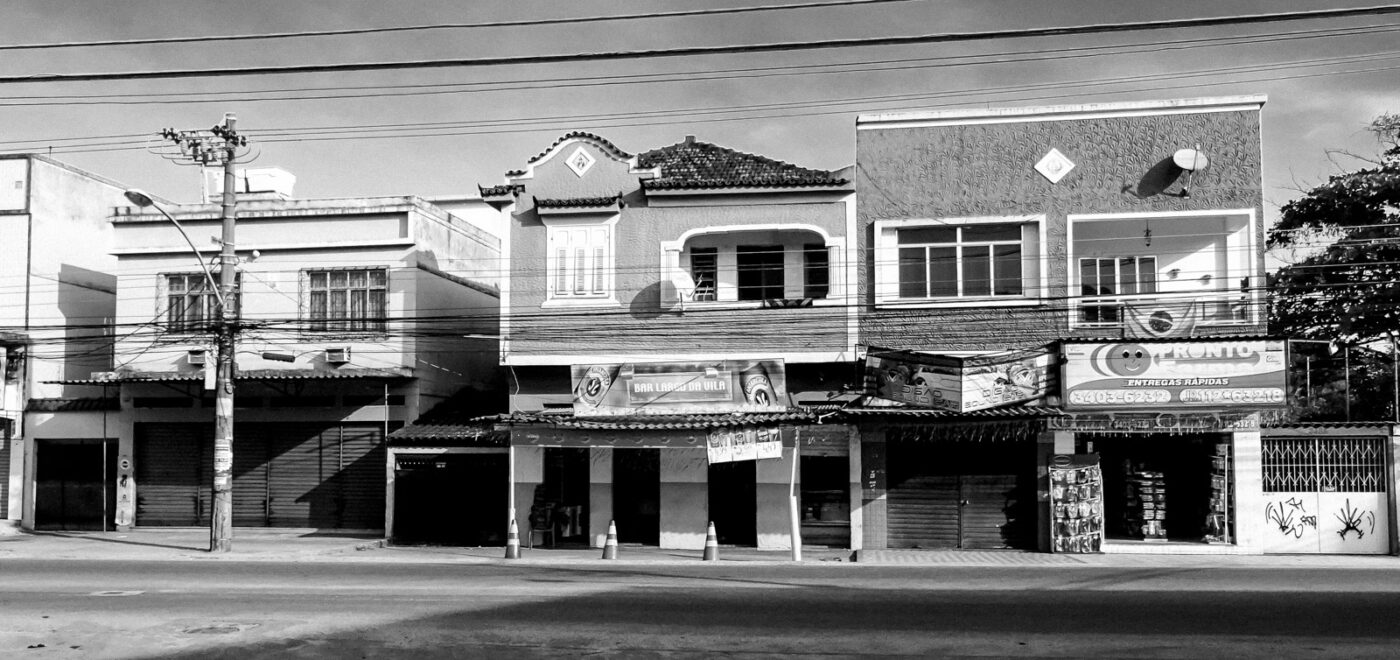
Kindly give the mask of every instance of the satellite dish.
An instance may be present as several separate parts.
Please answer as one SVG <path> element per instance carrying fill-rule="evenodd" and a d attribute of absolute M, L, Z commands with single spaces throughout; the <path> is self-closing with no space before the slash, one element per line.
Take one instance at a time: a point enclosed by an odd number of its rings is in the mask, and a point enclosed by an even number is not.
<path fill-rule="evenodd" d="M 1208 158 L 1197 149 L 1179 149 L 1173 156 L 1173 161 L 1175 165 L 1185 171 L 1192 172 L 1205 169 L 1209 163 Z"/>

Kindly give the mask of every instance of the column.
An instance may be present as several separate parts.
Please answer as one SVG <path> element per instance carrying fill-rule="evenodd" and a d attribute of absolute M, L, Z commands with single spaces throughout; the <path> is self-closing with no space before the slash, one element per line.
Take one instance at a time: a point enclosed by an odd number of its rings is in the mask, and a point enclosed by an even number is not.
<path fill-rule="evenodd" d="M 1236 546 L 1262 554 L 1265 543 L 1266 521 L 1264 514 L 1267 503 L 1263 491 L 1262 468 L 1262 446 L 1261 433 L 1257 430 L 1233 432 L 1235 509 L 1234 518 Z"/>
<path fill-rule="evenodd" d="M 589 472 L 589 500 L 588 504 L 589 518 L 590 543 L 592 547 L 602 547 L 606 541 L 607 530 L 614 517 L 613 502 L 613 449 L 609 447 L 596 447 L 589 450 L 590 465 Z"/>
<path fill-rule="evenodd" d="M 659 543 L 661 548 L 703 550 L 708 523 L 708 461 L 705 448 L 668 449 L 660 450 L 660 536 Z"/>
<path fill-rule="evenodd" d="M 756 462 L 757 547 L 762 550 L 774 550 L 791 549 L 791 531 L 789 504 L 789 491 L 795 452 L 794 447 L 784 447 L 781 459 L 764 459 Z"/>

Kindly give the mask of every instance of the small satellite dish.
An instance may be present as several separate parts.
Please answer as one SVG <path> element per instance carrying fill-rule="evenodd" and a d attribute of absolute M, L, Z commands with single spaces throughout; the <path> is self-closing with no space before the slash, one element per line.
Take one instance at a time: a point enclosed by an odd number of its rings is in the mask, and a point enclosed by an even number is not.
<path fill-rule="evenodd" d="M 1197 149 L 1188 149 L 1177 150 L 1173 156 L 1173 163 L 1181 169 L 1189 172 L 1193 172 L 1205 169 L 1209 163 L 1208 158 Z"/>

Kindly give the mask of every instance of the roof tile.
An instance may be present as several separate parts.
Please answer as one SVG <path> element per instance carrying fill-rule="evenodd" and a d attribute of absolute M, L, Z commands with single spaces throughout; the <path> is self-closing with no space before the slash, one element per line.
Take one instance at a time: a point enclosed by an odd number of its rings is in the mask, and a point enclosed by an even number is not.
<path fill-rule="evenodd" d="M 757 155 L 738 151 L 695 140 L 691 135 L 682 142 L 643 153 L 638 156 L 638 167 L 661 169 L 660 177 L 643 181 L 644 188 L 651 190 L 731 188 L 740 187 L 802 187 L 841 186 L 850 183 L 847 179 L 840 178 L 833 172 L 805 168 Z"/>

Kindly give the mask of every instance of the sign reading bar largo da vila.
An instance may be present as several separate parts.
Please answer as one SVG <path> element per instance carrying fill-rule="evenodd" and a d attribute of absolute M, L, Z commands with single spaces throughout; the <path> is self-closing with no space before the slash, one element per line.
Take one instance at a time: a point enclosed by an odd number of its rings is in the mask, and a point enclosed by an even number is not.
<path fill-rule="evenodd" d="M 719 360 L 711 362 L 673 362 L 572 365 L 573 412 L 579 416 L 745 412 L 782 412 L 787 410 L 784 364 L 781 360 Z"/>
<path fill-rule="evenodd" d="M 1143 410 L 1261 408 L 1285 406 L 1285 354 L 1282 340 L 1221 340 L 1206 341 L 1091 343 L 1065 343 L 1063 372 L 1064 406 L 1065 410 Z"/>

